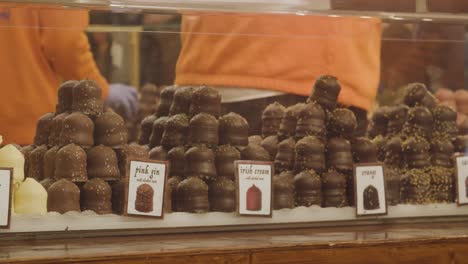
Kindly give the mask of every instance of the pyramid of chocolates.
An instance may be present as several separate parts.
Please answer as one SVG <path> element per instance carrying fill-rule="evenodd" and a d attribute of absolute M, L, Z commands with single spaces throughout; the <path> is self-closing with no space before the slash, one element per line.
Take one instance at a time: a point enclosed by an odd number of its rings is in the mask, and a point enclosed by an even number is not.
<path fill-rule="evenodd" d="M 58 88 L 58 100 L 55 113 L 47 113 L 38 120 L 34 144 L 25 148 L 26 172 L 28 177 L 37 179 L 45 186 L 49 186 L 48 210 L 63 213 L 69 211 L 92 210 L 99 214 L 110 213 L 112 209 L 112 188 L 108 185 L 120 182 L 125 183 L 126 164 L 130 158 L 148 158 L 148 149 L 127 145 L 128 135 L 124 119 L 110 109 L 104 109 L 101 90 L 95 82 L 90 80 L 81 81 L 67 81 Z M 116 204 L 123 203 L 123 195 L 120 195 L 120 201 L 116 200 Z M 81 192 L 78 186 L 82 187 Z"/>

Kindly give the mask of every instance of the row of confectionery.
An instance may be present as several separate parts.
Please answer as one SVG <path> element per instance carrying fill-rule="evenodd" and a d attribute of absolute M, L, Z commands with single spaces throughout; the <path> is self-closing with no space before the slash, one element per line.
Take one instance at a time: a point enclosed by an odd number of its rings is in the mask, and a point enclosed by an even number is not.
<path fill-rule="evenodd" d="M 212 87 L 168 86 L 161 90 L 159 104 L 154 113 L 142 120 L 138 143 L 128 143 L 127 128 L 123 118 L 113 111 L 103 106 L 100 89 L 95 82 L 88 80 L 64 82 L 58 89 L 58 101 L 55 113 L 47 113 L 38 120 L 34 144 L 21 147 L 9 144 L 0 149 L 0 167 L 14 167 L 14 209 L 15 213 L 42 214 L 48 212 L 93 211 L 99 214 L 123 214 L 128 177 L 128 160 L 148 160 L 169 161 L 169 177 L 167 183 L 164 210 L 189 213 L 232 212 L 236 210 L 235 160 L 271 161 L 275 166 L 272 184 L 274 209 L 292 208 L 301 206 L 342 207 L 355 205 L 353 166 L 358 163 L 383 163 L 387 204 L 392 205 L 400 204 L 451 203 L 455 201 L 455 171 L 452 156 L 457 152 L 464 152 L 468 139 L 457 127 L 457 112 L 447 105 L 439 103 L 423 84 L 409 84 L 399 104 L 376 108 L 369 119 L 370 123 L 367 133 L 357 133 L 358 121 L 353 111 L 336 102 L 341 89 L 339 81 L 333 76 L 324 75 L 317 79 L 308 100 L 287 107 L 277 103 L 270 104 L 259 114 L 262 124 L 261 135 L 249 135 L 249 122 L 242 116 L 233 112 L 221 114 L 221 94 Z"/>

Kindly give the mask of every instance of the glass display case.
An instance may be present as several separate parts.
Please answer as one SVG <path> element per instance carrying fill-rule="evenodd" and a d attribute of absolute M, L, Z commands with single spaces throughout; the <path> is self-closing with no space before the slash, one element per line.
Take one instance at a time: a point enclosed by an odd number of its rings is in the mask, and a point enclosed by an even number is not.
<path fill-rule="evenodd" d="M 10 228 L 0 229 L 0 237 L 58 235 L 160 233 L 217 230 L 242 230 L 297 227 L 423 222 L 467 221 L 468 209 L 465 205 L 468 169 L 464 163 L 465 148 L 468 144 L 468 92 L 465 88 L 468 77 L 468 5 L 463 1 L 423 0 L 406 1 L 324 0 L 264 0 L 250 1 L 208 0 L 136 1 L 2 0 L 0 4 L 0 75 L 6 95 L 0 111 L 3 146 L 0 150 L 0 167 L 13 168 Z M 150 189 L 136 189 L 136 198 L 129 198 L 132 161 L 163 161 L 167 176 L 162 197 Z M 268 175 L 269 187 L 242 182 L 241 161 L 254 161 L 249 166 L 271 165 Z M 148 213 L 160 202 L 164 218 L 127 216 L 131 201 L 137 211 Z M 244 217 L 240 203 L 246 203 L 246 211 L 256 211 L 267 205 L 271 207 L 271 217 Z"/>

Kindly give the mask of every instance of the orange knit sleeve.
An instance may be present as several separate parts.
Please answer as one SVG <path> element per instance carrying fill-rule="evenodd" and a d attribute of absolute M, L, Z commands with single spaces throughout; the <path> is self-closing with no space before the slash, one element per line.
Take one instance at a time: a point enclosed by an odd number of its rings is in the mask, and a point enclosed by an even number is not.
<path fill-rule="evenodd" d="M 109 89 L 109 85 L 99 71 L 92 55 L 87 37 L 84 32 L 89 22 L 88 12 L 80 10 L 57 10 L 44 8 L 39 11 L 41 42 L 41 46 L 54 71 L 62 78 L 66 80 L 74 79 L 76 80 L 87 79 L 91 79 L 97 82 L 103 90 L 103 98 L 107 97 Z"/>

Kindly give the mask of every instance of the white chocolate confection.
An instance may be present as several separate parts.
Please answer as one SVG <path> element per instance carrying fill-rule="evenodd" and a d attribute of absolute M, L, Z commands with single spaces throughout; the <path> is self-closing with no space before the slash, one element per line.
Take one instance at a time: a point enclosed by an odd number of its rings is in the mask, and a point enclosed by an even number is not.
<path fill-rule="evenodd" d="M 14 199 L 14 203 L 15 213 L 20 214 L 47 214 L 47 199 L 48 195 L 47 192 L 41 184 L 32 178 L 27 178 L 19 187 L 15 194 Z"/>
<path fill-rule="evenodd" d="M 0 149 L 0 167 L 7 168 L 13 168 L 13 183 L 16 188 L 24 179 L 24 166 L 25 160 L 23 154 L 13 145 L 9 144 Z"/>

